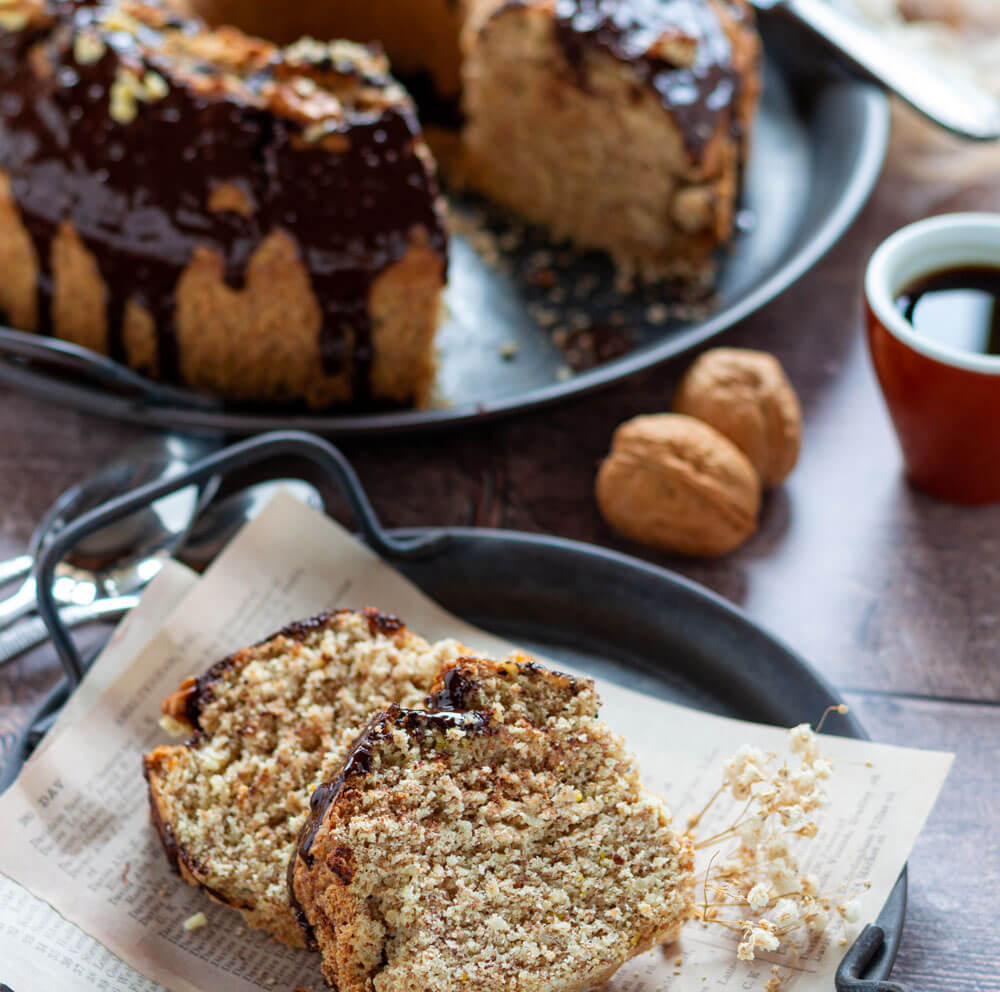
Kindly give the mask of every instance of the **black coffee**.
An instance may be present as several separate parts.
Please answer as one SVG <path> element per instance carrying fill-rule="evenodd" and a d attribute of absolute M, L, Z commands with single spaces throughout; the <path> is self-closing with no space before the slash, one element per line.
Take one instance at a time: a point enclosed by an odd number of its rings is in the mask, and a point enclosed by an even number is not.
<path fill-rule="evenodd" d="M 1000 355 L 1000 267 L 971 266 L 942 270 L 921 278 L 904 289 L 896 298 L 897 309 L 919 334 L 950 348 L 979 354 Z"/>

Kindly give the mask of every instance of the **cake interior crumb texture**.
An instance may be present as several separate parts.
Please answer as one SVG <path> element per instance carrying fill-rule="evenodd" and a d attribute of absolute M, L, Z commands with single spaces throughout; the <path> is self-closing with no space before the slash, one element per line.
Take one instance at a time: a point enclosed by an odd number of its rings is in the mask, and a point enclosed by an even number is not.
<path fill-rule="evenodd" d="M 388 705 L 420 706 L 441 665 L 463 650 L 452 640 L 432 646 L 408 631 L 399 621 L 373 610 L 339 612 L 294 625 L 269 640 L 223 660 L 199 679 L 190 679 L 164 705 L 165 713 L 195 733 L 186 744 L 160 747 L 144 758 L 153 816 L 170 859 L 187 881 L 200 887 L 217 900 L 241 910 L 252 927 L 261 927 L 286 944 L 302 945 L 302 935 L 289 906 L 286 873 L 295 838 L 305 818 L 312 789 L 336 772 L 345 752 L 370 715 Z"/>
<path fill-rule="evenodd" d="M 633 955 L 673 938 L 690 909 L 692 856 L 689 843 L 675 833 L 663 802 L 641 786 L 636 768 L 621 739 L 596 717 L 599 704 L 592 681 L 558 675 L 522 659 L 497 663 L 462 659 L 447 668 L 430 693 L 429 710 L 392 708 L 374 717 L 349 754 L 339 776 L 316 792 L 291 871 L 294 895 L 323 954 L 325 978 L 340 992 L 408 992 L 470 989 L 562 992 L 599 986 Z"/>

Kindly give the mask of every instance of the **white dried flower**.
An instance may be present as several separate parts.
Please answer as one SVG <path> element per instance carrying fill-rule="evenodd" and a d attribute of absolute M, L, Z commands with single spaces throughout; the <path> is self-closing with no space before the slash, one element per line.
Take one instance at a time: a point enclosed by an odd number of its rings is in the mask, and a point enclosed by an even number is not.
<path fill-rule="evenodd" d="M 851 899 L 843 905 L 838 907 L 838 910 L 845 920 L 852 923 L 856 922 L 860 919 L 861 913 L 860 902 L 856 899 Z"/>
<path fill-rule="evenodd" d="M 780 898 L 776 904 L 772 912 L 771 917 L 774 922 L 783 927 L 789 926 L 796 923 L 800 920 L 800 911 L 798 903 L 794 899 L 784 898 Z"/>
<path fill-rule="evenodd" d="M 767 857 L 771 859 L 783 858 L 787 857 L 789 851 L 787 838 L 783 835 L 777 835 L 769 840 L 765 848 Z"/>
<path fill-rule="evenodd" d="M 753 942 L 756 949 L 767 951 L 777 950 L 780 945 L 779 939 L 766 925 L 768 921 L 762 921 L 761 925 L 753 929 Z"/>
<path fill-rule="evenodd" d="M 770 863 L 767 868 L 767 872 L 773 887 L 778 894 L 782 895 L 797 890 L 798 885 L 797 866 L 784 859 L 779 859 Z"/>
<path fill-rule="evenodd" d="M 812 761 L 818 756 L 818 748 L 816 736 L 809 724 L 802 723 L 789 731 L 791 738 L 791 751 L 796 754 L 802 754 L 805 760 Z"/>
<path fill-rule="evenodd" d="M 718 924 L 741 935 L 735 951 L 740 960 L 752 961 L 758 952 L 776 950 L 787 935 L 791 941 L 823 933 L 831 922 L 857 918 L 861 912 L 855 900 L 846 900 L 834 910 L 830 894 L 820 895 L 818 878 L 799 874 L 798 846 L 818 834 L 819 826 L 809 815 L 828 802 L 821 783 L 830 777 L 833 766 L 819 755 L 820 738 L 808 724 L 802 724 L 789 731 L 788 746 L 791 753 L 801 757 L 792 766 L 778 755 L 750 746 L 740 748 L 724 766 L 721 787 L 704 808 L 687 822 L 693 830 L 713 804 L 727 795 L 740 804 L 728 827 L 695 844 L 696 850 L 723 845 L 737 843 L 723 858 L 712 858 L 706 870 L 702 904 L 697 911 L 704 922 Z M 749 919 L 740 919 L 736 914 L 746 913 Z"/>
<path fill-rule="evenodd" d="M 803 796 L 806 796 L 812 793 L 815 787 L 816 779 L 815 773 L 809 767 L 803 767 L 802 769 L 791 776 L 791 783 L 796 792 Z"/>

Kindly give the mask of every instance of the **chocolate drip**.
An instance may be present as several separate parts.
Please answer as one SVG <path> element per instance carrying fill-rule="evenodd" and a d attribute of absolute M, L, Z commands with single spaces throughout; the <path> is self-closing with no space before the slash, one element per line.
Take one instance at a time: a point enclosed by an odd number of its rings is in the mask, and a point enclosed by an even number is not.
<path fill-rule="evenodd" d="M 27 37 L 27 32 L 0 35 L 0 169 L 9 174 L 13 198 L 39 259 L 39 331 L 51 331 L 52 280 L 49 265 L 59 224 L 68 220 L 95 259 L 107 291 L 108 350 L 115 358 L 125 358 L 123 335 L 127 302 L 133 300 L 149 312 L 156 330 L 160 378 L 180 379 L 175 313 L 177 282 L 199 247 L 220 257 L 226 283 L 236 290 L 244 285 L 249 256 L 271 232 L 284 229 L 295 241 L 323 313 L 318 348 L 326 373 L 350 372 L 355 400 L 368 394 L 373 350 L 367 300 L 375 278 L 408 251 L 412 231 L 426 231 L 429 248 L 445 256 L 446 239 L 433 203 L 437 191 L 414 147 L 419 130 L 410 104 L 390 102 L 371 110 L 346 106 L 329 130 L 344 139 L 336 151 L 302 138 L 308 124 L 273 113 L 259 94 L 286 67 L 279 52 L 263 70 L 227 90 L 215 65 L 185 63 L 180 77 L 173 59 L 158 48 L 160 32 L 146 27 L 136 36 L 95 24 L 102 6 L 54 5 L 61 22 L 45 36 Z M 134 120 L 121 124 L 110 114 L 110 89 L 122 67 L 161 74 L 169 88 L 164 98 L 138 103 Z M 210 193 L 223 183 L 238 187 L 254 206 L 253 214 L 208 211 Z M 102 38 L 105 53 L 90 65 L 74 58 L 73 37 L 88 28 Z M 191 34 L 201 29 L 197 22 L 171 21 Z M 361 71 L 346 60 L 334 70 L 357 75 Z M 382 77 L 364 80 L 374 90 L 390 81 Z M 43 59 L 28 54 L 28 43 L 41 46 Z"/>
<path fill-rule="evenodd" d="M 729 116 L 738 81 L 731 60 L 731 44 L 716 14 L 705 0 L 556 0 L 553 29 L 564 56 L 582 88 L 588 88 L 584 59 L 587 49 L 595 46 L 632 65 L 641 80 L 657 92 L 664 107 L 670 111 L 681 130 L 688 153 L 696 158 L 716 131 L 720 116 Z M 695 59 L 690 66 L 676 66 L 654 50 L 657 41 L 679 34 L 697 41 Z"/>
<path fill-rule="evenodd" d="M 442 677 L 442 688 L 427 696 L 426 703 L 428 709 L 436 711 L 461 711 L 466 709 L 470 696 L 479 688 L 479 683 L 468 676 L 467 671 L 461 667 L 461 661 L 455 666 L 447 670 Z"/>

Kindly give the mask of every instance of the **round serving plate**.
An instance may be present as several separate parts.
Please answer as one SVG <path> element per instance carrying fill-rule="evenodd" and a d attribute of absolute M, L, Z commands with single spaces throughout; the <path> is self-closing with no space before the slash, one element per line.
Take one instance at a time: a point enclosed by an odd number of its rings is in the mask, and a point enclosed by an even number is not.
<path fill-rule="evenodd" d="M 315 435 L 280 432 L 243 441 L 210 455 L 172 479 L 156 481 L 122 495 L 68 523 L 44 545 L 35 567 L 39 613 L 50 631 L 66 676 L 63 687 L 78 686 L 86 667 L 61 618 L 53 590 L 57 564 L 86 537 L 184 486 L 273 464 L 274 459 L 305 459 L 338 485 L 366 544 L 446 609 L 473 624 L 507 638 L 560 664 L 610 680 L 637 691 L 722 715 L 787 727 L 815 718 L 843 700 L 809 664 L 720 597 L 664 569 L 600 547 L 547 536 L 478 528 L 424 528 L 384 531 L 357 476 L 341 452 Z M 888 975 L 898 947 L 905 910 L 905 869 L 877 920 L 883 932 L 865 931 L 845 958 L 854 970 L 863 963 L 880 979 Z M 11 781 L 44 719 L 62 703 L 55 693 L 8 749 L 0 780 Z M 828 731 L 860 739 L 867 735 L 850 712 L 831 714 Z M 852 992 L 852 982 L 837 982 L 841 992 Z"/>
<path fill-rule="evenodd" d="M 399 542 L 417 539 L 435 540 L 433 552 L 416 558 L 393 556 L 392 565 L 447 610 L 476 626 L 503 637 L 552 661 L 648 695 L 725 716 L 784 727 L 795 725 L 843 701 L 839 694 L 811 665 L 723 599 L 681 576 L 624 555 L 584 543 L 511 531 L 464 528 L 413 528 L 379 533 Z M 871 981 L 889 978 L 902 933 L 906 907 L 907 875 L 905 867 L 875 922 L 882 932 L 882 943 L 859 978 Z M 0 791 L 13 780 L 23 757 L 24 740 L 17 740 L 0 750 Z M 850 712 L 830 714 L 824 729 L 845 737 L 868 738 L 859 721 Z"/>
<path fill-rule="evenodd" d="M 338 437 L 432 429 L 492 418 L 550 404 L 609 384 L 701 344 L 760 308 L 800 278 L 843 234 L 869 196 L 881 170 L 889 134 L 888 100 L 880 90 L 833 72 L 828 62 L 798 35 L 761 18 L 765 43 L 764 88 L 745 179 L 739 231 L 731 248 L 721 256 L 716 299 L 697 316 L 651 317 L 668 292 L 650 288 L 623 295 L 615 289 L 613 268 L 604 258 L 585 256 L 555 264 L 555 273 L 568 298 L 553 308 L 548 290 L 538 284 L 539 255 L 562 256 L 538 232 L 530 232 L 504 255 L 503 267 L 489 264 L 471 245 L 477 238 L 458 234 L 453 238 L 447 296 L 450 317 L 439 332 L 440 358 L 436 405 L 428 409 L 363 412 L 315 412 L 224 406 L 179 390 L 123 394 L 33 360 L 0 358 L 0 382 L 48 399 L 102 415 L 163 428 L 245 435 L 273 429 L 295 428 Z M 566 353 L 538 321 L 538 307 L 550 309 L 548 320 L 571 330 L 584 315 L 605 361 L 569 376 Z"/>

